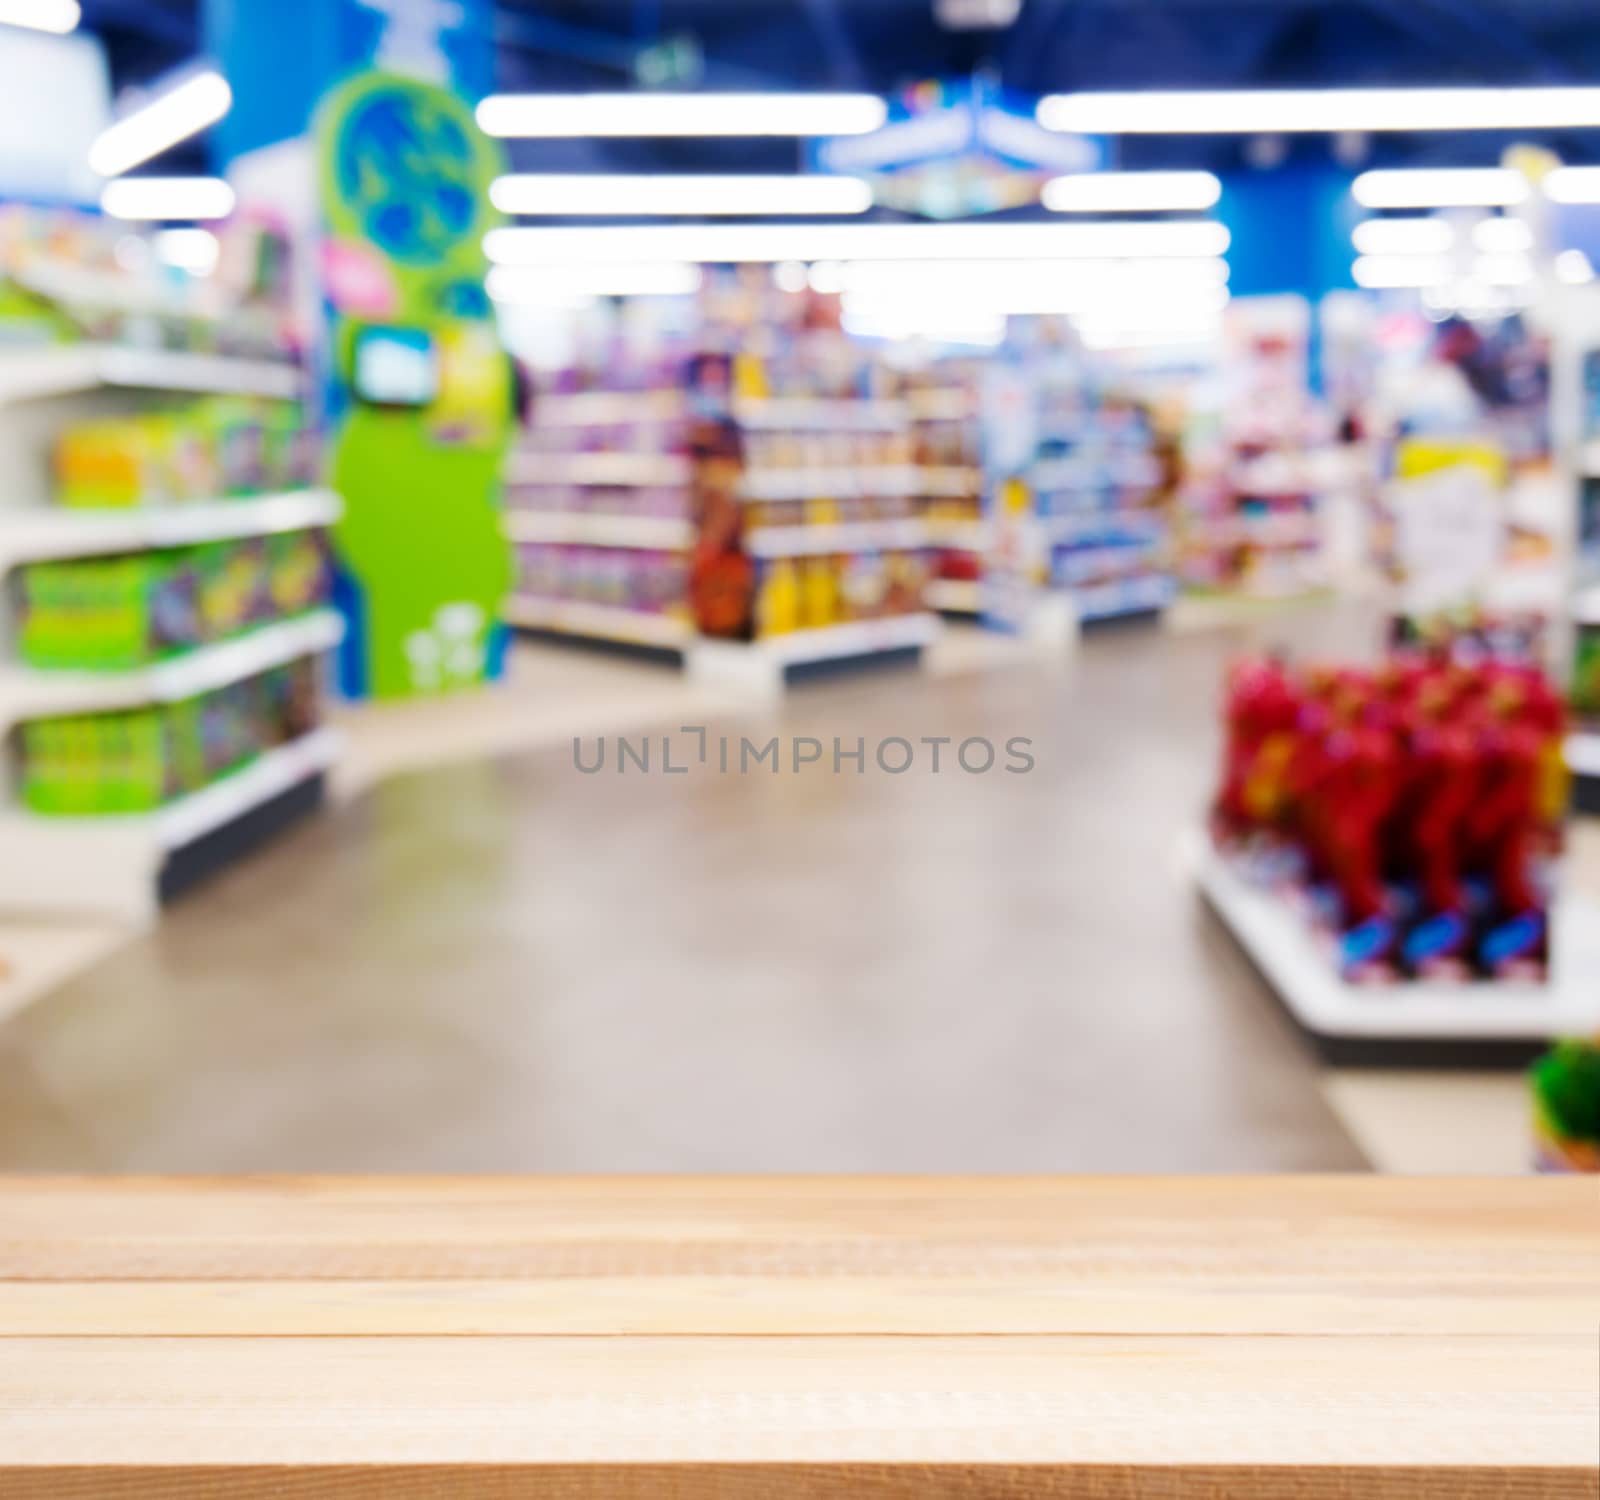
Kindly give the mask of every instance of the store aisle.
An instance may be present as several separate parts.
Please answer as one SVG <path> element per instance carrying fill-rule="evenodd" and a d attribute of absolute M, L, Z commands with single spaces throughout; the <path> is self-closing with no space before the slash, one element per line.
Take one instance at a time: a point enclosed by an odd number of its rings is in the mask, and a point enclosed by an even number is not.
<path fill-rule="evenodd" d="M 1364 1162 L 1319 1095 L 1316 1068 L 1244 960 L 1200 906 L 1176 862 L 1176 843 L 1201 810 L 1214 771 L 1216 686 L 1225 656 L 1251 634 L 1352 644 L 1346 618 L 1318 611 L 1228 632 L 1171 637 L 1134 629 L 1090 640 L 1072 662 L 943 675 L 881 673 L 806 685 L 770 720 L 729 717 L 709 732 L 838 738 L 1031 737 L 1033 773 L 969 775 L 920 760 L 902 776 L 811 768 L 799 774 L 578 774 L 568 745 L 402 775 L 309 826 L 174 908 L 158 930 L 0 1029 L 0 1168 L 156 1170 L 663 1170 L 1104 1171 L 1342 1169 Z M 676 734 L 674 756 L 686 759 L 696 740 Z"/>

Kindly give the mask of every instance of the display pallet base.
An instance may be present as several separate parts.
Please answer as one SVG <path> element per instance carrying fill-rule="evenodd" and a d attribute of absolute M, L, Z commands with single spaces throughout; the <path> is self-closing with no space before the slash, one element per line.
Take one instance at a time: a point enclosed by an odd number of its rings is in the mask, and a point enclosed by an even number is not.
<path fill-rule="evenodd" d="M 235 772 L 154 812 L 87 817 L 39 815 L 20 810 L 0 816 L 0 847 L 8 855 L 0 865 L 0 907 L 9 911 L 92 914 L 145 923 L 154 916 L 162 899 L 194 882 L 193 870 L 207 874 L 236 853 L 244 853 L 291 814 L 315 803 L 319 794 L 305 789 L 322 780 L 339 755 L 340 739 L 332 729 L 319 728 L 291 743 L 274 748 Z"/>
<path fill-rule="evenodd" d="M 236 861 L 266 845 L 290 827 L 320 809 L 326 801 L 327 776 L 320 771 L 308 779 L 289 787 L 226 825 L 170 854 L 156 877 L 156 895 L 161 904 L 169 903 Z"/>
<path fill-rule="evenodd" d="M 907 662 L 920 657 L 923 649 L 939 637 L 942 622 L 930 612 L 802 630 L 751 642 L 701 639 L 684 654 L 690 678 L 708 687 L 768 696 L 780 694 L 790 681 L 813 676 L 824 670 L 871 663 Z"/>
<path fill-rule="evenodd" d="M 1337 1064 L 1385 1064 L 1403 1066 L 1519 1066 L 1557 1036 L 1590 1034 L 1600 1027 L 1600 910 L 1572 896 L 1561 900 L 1552 920 L 1554 947 L 1551 978 L 1547 984 L 1479 982 L 1450 984 L 1410 983 L 1384 987 L 1355 986 L 1342 980 L 1302 919 L 1277 899 L 1248 882 L 1200 831 L 1190 835 L 1185 851 L 1202 894 L 1323 1058 Z"/>

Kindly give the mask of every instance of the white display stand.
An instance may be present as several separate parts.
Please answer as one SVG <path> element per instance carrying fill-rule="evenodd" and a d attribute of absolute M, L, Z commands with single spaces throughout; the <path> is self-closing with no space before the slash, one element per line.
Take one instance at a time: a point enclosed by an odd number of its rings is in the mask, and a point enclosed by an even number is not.
<path fill-rule="evenodd" d="M 784 691 L 789 667 L 872 656 L 895 651 L 919 650 L 933 643 L 941 632 L 941 622 L 931 613 L 914 613 L 906 615 L 795 631 L 750 643 L 699 638 L 686 652 L 685 661 L 690 679 L 708 687 L 774 697 Z"/>
<path fill-rule="evenodd" d="M 1600 909 L 1571 895 L 1562 898 L 1552 918 L 1552 972 L 1548 983 L 1401 983 L 1389 986 L 1359 986 L 1344 981 L 1302 917 L 1274 896 L 1249 882 L 1198 831 L 1188 835 L 1183 853 L 1203 894 L 1298 1023 L 1320 1043 L 1368 1044 L 1375 1058 L 1387 1044 L 1536 1043 L 1561 1036 L 1589 1034 L 1600 1028 Z"/>
<path fill-rule="evenodd" d="M 0 593 L 8 589 L 14 569 L 41 560 L 94 556 L 327 527 L 343 509 L 337 495 L 316 489 L 202 503 L 101 511 L 53 507 L 49 455 L 57 432 L 73 420 L 138 408 L 141 394 L 243 395 L 292 400 L 305 382 L 298 365 L 277 361 L 86 343 L 8 349 L 0 353 Z M 320 728 L 291 743 L 269 750 L 234 773 L 153 813 L 99 817 L 39 816 L 15 806 L 9 755 L 0 754 L 0 911 L 89 914 L 142 922 L 153 917 L 178 855 L 211 869 L 320 793 L 320 779 L 338 757 L 338 738 Z M 0 610 L 0 737 L 26 719 L 178 701 L 332 649 L 344 634 L 343 618 L 330 609 L 279 622 L 146 668 L 123 672 L 30 670 L 15 659 L 9 606 Z"/>

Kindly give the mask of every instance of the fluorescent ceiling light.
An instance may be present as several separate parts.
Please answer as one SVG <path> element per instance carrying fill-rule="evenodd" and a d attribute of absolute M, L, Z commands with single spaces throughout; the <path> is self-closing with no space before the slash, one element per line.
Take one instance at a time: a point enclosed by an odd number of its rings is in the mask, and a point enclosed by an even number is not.
<path fill-rule="evenodd" d="M 1370 171 L 1357 176 L 1351 189 L 1357 202 L 1368 208 L 1392 208 L 1505 206 L 1523 202 L 1529 195 L 1528 181 L 1516 172 L 1505 168 L 1443 168 L 1435 169 L 1403 169 Z"/>
<path fill-rule="evenodd" d="M 701 271 L 696 264 L 667 262 L 650 264 L 559 265 L 493 268 L 487 277 L 488 294 L 498 302 L 538 304 L 604 296 L 689 295 L 700 289 Z"/>
<path fill-rule="evenodd" d="M 864 180 L 848 176 L 802 175 L 637 175 L 520 174 L 498 178 L 491 184 L 490 195 L 494 207 L 507 214 L 540 215 L 761 215 L 857 214 L 872 207 L 872 190 Z"/>
<path fill-rule="evenodd" d="M 696 93 L 674 94 L 642 93 L 491 95 L 477 106 L 478 127 L 491 136 L 518 138 L 664 136 L 825 136 L 861 134 L 881 127 L 888 116 L 884 100 L 869 94 Z"/>
<path fill-rule="evenodd" d="M 227 113 L 233 101 L 230 86 L 220 74 L 208 70 L 192 77 L 111 125 L 96 138 L 89 151 L 89 164 L 96 173 L 108 177 L 116 177 L 212 125 Z"/>
<path fill-rule="evenodd" d="M 1560 252 L 1555 258 L 1554 267 L 1557 280 L 1566 285 L 1583 285 L 1595 280 L 1595 270 L 1587 255 L 1582 250 L 1571 249 Z"/>
<path fill-rule="evenodd" d="M 965 223 L 688 225 L 583 227 L 500 227 L 485 235 L 484 246 L 490 260 L 502 264 L 680 261 L 718 263 L 838 260 L 1181 258 L 1221 256 L 1230 244 L 1225 226 L 1210 222 L 1104 222 L 1061 224 L 999 224 Z"/>
<path fill-rule="evenodd" d="M 1455 237 L 1453 226 L 1443 218 L 1414 218 L 1371 219 L 1358 224 L 1352 232 L 1352 243 L 1359 254 L 1380 256 L 1399 255 L 1444 254 L 1452 248 Z"/>
<path fill-rule="evenodd" d="M 1543 191 L 1552 201 L 1563 203 L 1600 203 L 1600 166 L 1576 167 L 1567 166 L 1553 169 L 1542 180 Z"/>
<path fill-rule="evenodd" d="M 1071 174 L 1053 179 L 1045 184 L 1040 197 L 1045 209 L 1055 212 L 1117 212 L 1203 210 L 1212 207 L 1220 198 L 1221 184 L 1217 176 L 1205 171 L 1143 171 Z"/>
<path fill-rule="evenodd" d="M 1600 87 L 1424 88 L 1073 93 L 1045 96 L 1037 107 L 1038 122 L 1053 130 L 1090 134 L 1159 133 L 1187 134 L 1567 128 L 1600 125 Z"/>
<path fill-rule="evenodd" d="M 1354 262 L 1352 272 L 1357 285 L 1368 289 L 1419 288 L 1444 284 L 1452 279 L 1454 267 L 1450 257 L 1417 255 L 1363 255 Z"/>
<path fill-rule="evenodd" d="M 936 304 L 948 296 L 1019 298 L 1026 301 L 1080 304 L 1088 300 L 1131 290 L 1142 296 L 1170 293 L 1203 297 L 1227 284 L 1229 267 L 1220 257 L 1179 260 L 854 261 L 838 266 L 832 279 L 834 290 L 920 298 Z"/>
<path fill-rule="evenodd" d="M 81 8 L 76 0 L 0 0 L 0 24 L 63 35 L 74 31 L 81 18 Z"/>
<path fill-rule="evenodd" d="M 1534 245 L 1534 236 L 1530 225 L 1518 219 L 1501 217 L 1491 217 L 1482 220 L 1473 227 L 1472 241 L 1475 248 L 1482 252 L 1499 255 L 1514 254 L 1530 251 Z"/>
<path fill-rule="evenodd" d="M 199 277 L 209 276 L 215 269 L 219 258 L 220 246 L 216 235 L 204 228 L 190 228 L 163 229 L 155 237 L 156 256 L 164 263 L 179 268 Z"/>
<path fill-rule="evenodd" d="M 225 219 L 232 211 L 236 200 L 232 188 L 224 180 L 213 178 L 153 178 L 123 178 L 107 183 L 102 191 L 101 206 L 106 215 L 121 219 L 158 221 Z"/>

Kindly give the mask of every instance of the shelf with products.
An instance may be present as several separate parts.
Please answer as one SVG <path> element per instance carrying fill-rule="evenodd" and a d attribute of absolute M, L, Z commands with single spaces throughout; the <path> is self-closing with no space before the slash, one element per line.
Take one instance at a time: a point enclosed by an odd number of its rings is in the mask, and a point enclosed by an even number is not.
<path fill-rule="evenodd" d="M 619 365 L 614 350 L 593 365 L 565 370 L 552 377 L 552 389 L 533 398 L 532 419 L 507 464 L 503 526 L 514 552 L 515 584 L 503 616 L 514 627 L 615 643 L 676 649 L 693 638 L 687 610 L 687 556 L 697 536 L 691 509 L 690 417 L 680 356 L 662 348 L 650 357 Z"/>
<path fill-rule="evenodd" d="M 1322 667 L 1296 671 L 1275 658 L 1238 664 L 1229 680 L 1224 768 L 1208 841 L 1197 839 L 1192 855 L 1201 887 L 1303 1026 L 1334 1051 L 1355 1043 L 1529 1041 L 1600 1023 L 1600 994 L 1589 980 L 1600 960 L 1600 911 L 1560 888 L 1562 709 L 1558 695 L 1524 650 L 1486 655 L 1482 637 L 1431 636 L 1425 646 L 1403 645 L 1376 668 Z"/>
<path fill-rule="evenodd" d="M 1174 567 L 1183 587 L 1249 598 L 1287 598 L 1316 593 L 1330 584 L 1322 500 L 1333 479 L 1331 417 L 1309 390 L 1311 307 L 1302 297 L 1238 298 L 1228 306 L 1219 367 L 1191 387 L 1181 446 L 1183 474 L 1175 508 Z"/>
<path fill-rule="evenodd" d="M 923 599 L 933 544 L 918 502 L 921 479 L 908 411 L 886 366 L 839 331 L 837 298 L 760 292 L 752 298 L 747 288 L 723 302 L 730 315 L 718 318 L 715 294 L 700 353 L 690 362 L 691 400 L 703 417 L 694 434 L 695 507 L 700 529 L 690 576 L 690 603 L 702 641 L 689 663 L 693 675 L 769 690 L 781 688 L 786 668 L 806 663 L 921 650 L 938 624 Z"/>
<path fill-rule="evenodd" d="M 1081 622 L 1158 613 L 1171 602 L 1177 589 L 1171 570 L 1170 529 L 1151 409 L 1115 388 L 1080 350 L 1057 348 L 1040 352 L 1036 359 L 1037 420 L 1036 455 L 1028 471 L 1049 584 L 1070 594 Z"/>
<path fill-rule="evenodd" d="M 296 399 L 303 389 L 278 237 L 237 224 L 221 229 L 214 276 L 184 279 L 158 267 L 158 238 L 115 226 L 114 249 L 93 229 L 34 236 L 35 220 L 0 214 L 22 234 L 0 250 L 0 735 L 0 812 L 8 851 L 26 851 L 25 863 L 0 878 L 0 907 L 148 915 L 184 871 L 214 868 L 317 802 L 336 742 L 321 726 L 321 659 L 344 635 L 344 621 L 329 605 L 331 574 L 322 532 L 341 517 L 339 497 L 316 486 L 321 453 Z"/>
<path fill-rule="evenodd" d="M 900 397 L 910 416 L 917 479 L 916 494 L 919 512 L 935 547 L 927 596 L 930 605 L 946 615 L 976 615 L 982 613 L 982 556 L 989 547 L 992 531 L 984 519 L 981 425 L 979 403 L 982 361 L 968 357 L 948 357 L 902 374 Z"/>

